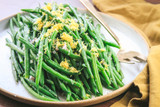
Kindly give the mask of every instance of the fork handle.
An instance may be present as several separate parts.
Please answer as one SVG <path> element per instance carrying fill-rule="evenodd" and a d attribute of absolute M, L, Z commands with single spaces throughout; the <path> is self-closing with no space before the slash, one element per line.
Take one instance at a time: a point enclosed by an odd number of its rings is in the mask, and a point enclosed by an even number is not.
<path fill-rule="evenodd" d="M 114 39 L 117 43 L 119 45 L 120 45 L 119 40 L 119 39 L 115 34 L 110 28 L 107 24 L 105 24 L 103 19 L 102 18 L 98 13 L 94 7 L 89 1 L 90 0 L 80 0 L 80 1 L 88 10 L 95 18 L 99 21 L 108 32 Z"/>

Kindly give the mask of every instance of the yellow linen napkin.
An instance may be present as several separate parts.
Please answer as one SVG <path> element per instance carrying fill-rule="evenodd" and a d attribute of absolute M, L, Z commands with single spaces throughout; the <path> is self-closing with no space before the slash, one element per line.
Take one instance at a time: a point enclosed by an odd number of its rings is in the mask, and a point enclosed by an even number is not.
<path fill-rule="evenodd" d="M 134 25 L 144 32 L 146 34 L 150 41 L 152 45 L 148 58 L 148 64 L 145 68 L 137 77 L 134 81 L 133 87 L 129 89 L 122 99 L 112 105 L 112 107 L 127 107 L 125 106 L 134 107 L 144 107 L 148 106 L 155 107 L 159 107 L 160 105 L 160 45 L 157 44 L 160 44 L 160 4 L 152 4 L 147 2 L 143 0 L 92 0 L 94 5 L 101 11 L 108 14 L 113 16 L 123 21 Z"/>
<path fill-rule="evenodd" d="M 101 11 L 108 14 L 118 18 L 124 21 L 131 23 L 136 26 L 144 32 L 148 37 L 151 40 L 152 44 L 152 45 L 156 45 L 160 43 L 160 19 L 160 4 L 152 4 L 147 2 L 143 0 L 92 0 L 95 6 Z"/>

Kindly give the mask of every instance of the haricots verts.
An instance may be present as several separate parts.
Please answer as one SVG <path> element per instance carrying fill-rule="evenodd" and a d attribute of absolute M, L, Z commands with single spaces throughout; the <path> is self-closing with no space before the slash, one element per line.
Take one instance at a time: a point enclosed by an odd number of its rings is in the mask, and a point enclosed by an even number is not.
<path fill-rule="evenodd" d="M 59 94 L 64 95 L 67 101 L 72 101 L 83 100 L 91 98 L 92 94 L 96 96 L 103 95 L 103 87 L 114 90 L 120 87 L 124 86 L 123 80 L 124 76 L 121 70 L 120 64 L 116 54 L 111 48 L 114 47 L 119 49 L 120 46 L 112 42 L 107 40 L 101 32 L 101 24 L 94 25 L 93 19 L 89 15 L 78 12 L 77 9 L 67 4 L 62 5 L 62 4 L 59 5 L 55 3 L 45 3 L 45 7 L 38 7 L 34 9 L 20 9 L 29 14 L 22 14 L 18 13 L 15 17 L 11 18 L 9 23 L 10 29 L 10 33 L 12 41 L 7 38 L 6 41 L 6 45 L 11 48 L 11 61 L 13 74 L 16 81 L 20 81 L 28 92 L 37 98 L 42 100 L 49 101 L 60 101 Z"/>

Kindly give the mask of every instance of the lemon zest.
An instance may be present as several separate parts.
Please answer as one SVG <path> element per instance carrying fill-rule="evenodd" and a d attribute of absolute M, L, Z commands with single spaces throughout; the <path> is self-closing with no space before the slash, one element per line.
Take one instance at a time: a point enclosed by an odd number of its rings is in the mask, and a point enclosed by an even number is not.
<path fill-rule="evenodd" d="M 60 66 L 61 66 L 67 69 L 69 68 L 69 62 L 68 64 L 67 60 L 66 58 L 64 62 L 63 60 L 60 64 Z"/>
<path fill-rule="evenodd" d="M 78 73 L 79 72 L 76 68 L 72 67 L 69 68 L 70 72 L 74 73 Z"/>

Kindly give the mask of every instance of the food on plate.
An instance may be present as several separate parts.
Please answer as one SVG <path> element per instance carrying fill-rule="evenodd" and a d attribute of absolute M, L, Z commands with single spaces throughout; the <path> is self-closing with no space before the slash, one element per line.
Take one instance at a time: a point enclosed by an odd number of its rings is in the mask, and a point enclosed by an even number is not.
<path fill-rule="evenodd" d="M 18 13 L 16 16 L 10 19 L 10 33 L 12 41 L 6 38 L 6 45 L 11 48 L 11 57 L 12 69 L 16 82 L 20 81 L 28 91 L 34 96 L 39 99 L 47 101 L 60 101 L 59 94 L 62 94 L 66 99 L 66 101 L 71 101 L 82 100 L 91 98 L 92 95 L 99 96 L 103 95 L 103 87 L 106 87 L 108 89 L 115 90 L 124 85 L 122 81 L 123 79 L 123 74 L 121 70 L 119 61 L 115 53 L 111 47 L 120 48 L 120 46 L 114 43 L 107 41 L 105 37 L 101 32 L 101 28 L 100 24 L 95 25 L 92 17 L 85 13 L 83 14 L 77 11 L 77 9 L 67 4 L 45 3 L 45 7 L 38 7 L 34 9 L 21 9 L 26 13 L 20 14 Z"/>

